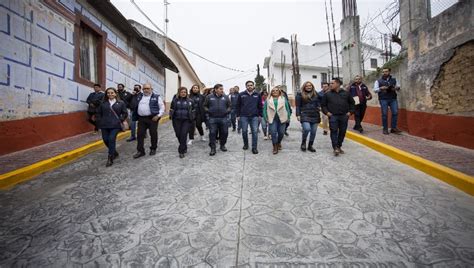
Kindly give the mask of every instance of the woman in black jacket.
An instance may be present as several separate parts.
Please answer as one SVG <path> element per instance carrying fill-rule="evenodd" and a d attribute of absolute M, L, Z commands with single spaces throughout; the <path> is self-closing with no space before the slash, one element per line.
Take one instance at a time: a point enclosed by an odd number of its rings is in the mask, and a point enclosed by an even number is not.
<path fill-rule="evenodd" d="M 197 127 L 197 129 L 201 138 L 201 141 L 205 141 L 204 132 L 202 125 L 202 124 L 205 120 L 205 114 L 203 105 L 204 103 L 204 96 L 200 93 L 200 89 L 199 85 L 196 84 L 192 86 L 192 87 L 189 91 L 189 98 L 193 101 L 194 109 L 195 114 L 194 119 L 190 128 L 189 136 L 189 140 L 188 144 L 190 145 L 193 143 L 195 131 Z"/>
<path fill-rule="evenodd" d="M 172 101 L 170 108 L 170 116 L 172 120 L 173 127 L 177 138 L 178 138 L 179 144 L 178 150 L 180 158 L 184 158 L 185 154 L 187 151 L 187 136 L 192 126 L 192 122 L 194 118 L 194 109 L 193 100 L 189 99 L 186 87 L 179 87 L 177 95 Z"/>
<path fill-rule="evenodd" d="M 105 92 L 104 100 L 98 108 L 97 115 L 98 126 L 101 130 L 102 136 L 104 143 L 108 148 L 108 160 L 106 164 L 106 168 L 112 165 L 115 158 L 119 156 L 116 150 L 116 139 L 118 132 L 122 130 L 121 124 L 127 119 L 128 115 L 126 105 L 123 101 L 121 101 L 115 88 L 108 88 Z"/>
<path fill-rule="evenodd" d="M 311 152 L 317 152 L 313 147 L 313 145 L 316 135 L 317 126 L 320 122 L 320 102 L 318 94 L 316 93 L 314 85 L 308 81 L 302 84 L 301 92 L 297 94 L 296 99 L 296 113 L 298 121 L 300 121 L 303 129 L 301 149 L 303 152 L 307 149 Z M 310 135 L 309 141 L 308 146 L 306 149 L 306 141 L 309 133 Z"/>

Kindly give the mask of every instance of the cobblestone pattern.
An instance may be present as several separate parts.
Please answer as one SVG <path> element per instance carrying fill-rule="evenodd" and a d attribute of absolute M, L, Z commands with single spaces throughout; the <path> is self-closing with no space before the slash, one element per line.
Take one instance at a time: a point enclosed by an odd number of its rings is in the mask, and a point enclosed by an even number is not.
<path fill-rule="evenodd" d="M 472 176 L 474 176 L 474 150 L 469 149 L 437 141 L 429 140 L 411 135 L 405 132 L 400 135 L 391 134 L 389 135 L 383 135 L 381 126 L 374 125 L 362 122 L 364 130 L 363 135 L 381 142 L 395 147 L 402 150 L 451 168 Z M 349 128 L 352 132 L 352 128 L 354 125 L 354 121 L 350 120 Z M 359 134 L 358 130 L 354 132 Z"/>
<path fill-rule="evenodd" d="M 339 157 L 331 156 L 329 137 L 318 134 L 317 153 L 303 153 L 297 150 L 300 139 L 299 128 L 294 122 L 289 138 L 284 140 L 282 153 L 272 156 L 270 141 L 259 141 L 260 155 L 253 155 L 241 150 L 241 138 L 232 132 L 226 153 L 218 152 L 216 157 L 208 157 L 208 145 L 200 141 L 191 146 L 187 157 L 179 160 L 176 141 L 168 123 L 160 127 L 159 154 L 135 160 L 131 159 L 135 144 L 120 142 L 118 150 L 121 154 L 112 168 L 105 168 L 106 151 L 97 152 L 0 194 L 0 267 L 231 267 L 237 265 L 241 267 L 406 267 L 436 265 L 440 267 L 468 267 L 474 265 L 474 198 L 442 182 L 355 143 L 347 141 L 344 145 L 346 154 Z"/>

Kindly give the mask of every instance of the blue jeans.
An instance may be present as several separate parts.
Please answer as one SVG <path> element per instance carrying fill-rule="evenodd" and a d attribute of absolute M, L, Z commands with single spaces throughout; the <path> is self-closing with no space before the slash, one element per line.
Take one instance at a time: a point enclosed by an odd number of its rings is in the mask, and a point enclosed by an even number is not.
<path fill-rule="evenodd" d="M 345 115 L 332 115 L 329 119 L 330 135 L 333 149 L 342 147 L 342 144 L 344 140 L 348 124 L 348 122 L 349 116 Z"/>
<path fill-rule="evenodd" d="M 285 131 L 286 127 L 286 123 L 281 123 L 281 122 L 278 117 L 275 117 L 272 123 L 270 124 L 269 125 L 269 131 L 271 135 L 272 140 L 272 144 L 280 144 L 283 138 Z"/>
<path fill-rule="evenodd" d="M 258 129 L 258 116 L 254 116 L 252 117 L 240 117 L 240 119 L 242 130 L 242 134 L 244 145 L 248 145 L 248 127 L 250 124 L 250 126 L 252 133 L 252 149 L 257 149 Z"/>
<path fill-rule="evenodd" d="M 317 128 L 317 124 L 315 123 L 305 122 L 301 122 L 302 128 L 303 128 L 302 139 L 303 142 L 306 142 L 308 135 L 309 133 L 310 135 L 310 137 L 309 142 L 312 144 L 314 142 L 316 135 Z"/>
<path fill-rule="evenodd" d="M 262 129 L 264 136 L 268 136 L 267 135 L 269 129 L 269 125 L 267 121 L 266 121 L 264 117 L 261 118 L 261 123 Z"/>
<path fill-rule="evenodd" d="M 107 146 L 109 155 L 114 155 L 116 151 L 116 139 L 118 132 L 122 129 L 116 128 L 102 128 L 101 130 L 103 142 Z"/>
<path fill-rule="evenodd" d="M 391 121 L 391 127 L 392 129 L 397 128 L 398 112 L 398 104 L 397 99 L 390 99 L 388 100 L 379 100 L 381 106 L 382 118 L 383 129 L 388 129 L 388 108 L 390 107 L 391 112 L 392 116 Z"/>
<path fill-rule="evenodd" d="M 237 123 L 236 122 L 236 110 L 234 109 L 232 109 L 230 115 L 230 119 L 232 126 L 233 130 L 237 129 L 236 128 Z"/>
<path fill-rule="evenodd" d="M 215 148 L 216 144 L 216 140 L 217 132 L 219 133 L 219 141 L 221 146 L 224 146 L 226 143 L 228 135 L 228 126 L 229 122 L 227 117 L 220 118 L 214 117 L 210 117 L 209 120 L 209 145 L 211 148 Z"/>

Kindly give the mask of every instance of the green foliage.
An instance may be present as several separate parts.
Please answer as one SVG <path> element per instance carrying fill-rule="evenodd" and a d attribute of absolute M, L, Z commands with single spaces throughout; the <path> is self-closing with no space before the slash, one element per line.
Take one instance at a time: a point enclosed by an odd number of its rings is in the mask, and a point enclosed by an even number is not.
<path fill-rule="evenodd" d="M 364 80 L 373 81 L 380 77 L 384 68 L 389 68 L 393 70 L 394 69 L 398 68 L 402 63 L 405 58 L 405 54 L 401 54 L 394 57 L 387 62 L 381 67 L 378 67 L 376 70 L 369 73 L 364 77 Z"/>
<path fill-rule="evenodd" d="M 265 82 L 265 78 L 261 75 L 257 75 L 254 80 L 255 84 L 255 88 L 257 92 L 262 92 L 260 91 L 266 90 L 267 86 Z"/>

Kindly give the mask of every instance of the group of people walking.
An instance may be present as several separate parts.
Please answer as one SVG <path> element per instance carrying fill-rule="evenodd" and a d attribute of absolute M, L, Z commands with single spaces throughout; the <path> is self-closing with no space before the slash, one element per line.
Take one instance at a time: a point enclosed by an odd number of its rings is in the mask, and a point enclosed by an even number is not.
<path fill-rule="evenodd" d="M 160 95 L 153 92 L 151 84 L 138 85 L 135 85 L 132 93 L 126 91 L 123 84 L 118 84 L 117 89 L 112 87 L 107 88 L 103 94 L 101 91 L 101 85 L 95 84 L 93 93 L 91 93 L 87 99 L 88 106 L 88 116 L 89 122 L 94 125 L 95 131 L 101 129 L 102 138 L 104 143 L 108 149 L 108 157 L 106 167 L 111 166 L 113 162 L 119 155 L 116 149 L 116 142 L 117 134 L 122 130 L 128 130 L 127 118 L 131 118 L 130 126 L 132 135 L 128 141 L 137 140 L 137 151 L 132 158 L 138 158 L 145 155 L 144 141 L 147 131 L 149 132 L 151 143 L 149 154 L 156 155 L 158 136 L 157 130 L 160 118 L 163 116 L 165 109 L 164 103 Z M 138 128 L 137 133 L 134 132 L 138 121 Z"/>
<path fill-rule="evenodd" d="M 224 94 L 223 84 L 218 84 L 202 93 L 199 85 L 193 85 L 189 90 L 181 86 L 171 102 L 169 114 L 179 144 L 178 149 L 179 157 L 184 159 L 189 145 L 193 143 L 197 128 L 201 141 L 206 141 L 203 124 L 209 129 L 209 156 L 216 156 L 218 144 L 220 151 L 227 152 L 226 144 L 230 127 L 242 135 L 243 150 L 251 149 L 252 154 L 258 154 L 258 140 L 259 126 L 261 125 L 265 139 L 272 139 L 273 154 L 278 154 L 282 147 L 282 142 L 287 131 L 293 111 L 283 87 L 277 86 L 268 91 L 256 92 L 254 81 L 246 81 L 244 91 L 240 92 L 238 87 L 231 88 L 229 95 Z M 148 129 L 151 140 L 150 155 L 156 154 L 158 136 L 157 131 L 158 123 L 166 110 L 161 95 L 152 92 L 151 84 L 135 85 L 133 92 L 127 92 L 123 84 L 118 84 L 117 89 L 110 87 L 103 94 L 99 85 L 94 85 L 94 92 L 89 95 L 87 102 L 89 104 L 88 119 L 94 126 L 96 132 L 100 127 L 103 140 L 108 149 L 108 158 L 106 166 L 110 166 L 118 155 L 115 144 L 118 131 L 123 130 L 130 115 L 131 136 L 127 141 L 137 140 L 137 151 L 132 158 L 138 158 L 145 155 L 144 140 Z M 335 78 L 329 83 L 322 83 L 322 90 L 318 93 L 313 83 L 309 81 L 305 82 L 295 97 L 296 117 L 301 124 L 301 151 L 317 152 L 314 145 L 318 125 L 322 122 L 323 136 L 329 133 L 334 155 L 344 154 L 342 147 L 348 125 L 349 117 L 353 114 L 355 118 L 354 130 L 363 133 L 362 123 L 367 106 L 367 101 L 373 97 L 360 76 L 356 76 L 353 83 L 344 90 L 340 78 Z M 384 76 L 375 82 L 374 91 L 378 94 L 382 109 L 383 133 L 389 134 L 387 126 L 387 111 L 389 106 L 392 113 L 391 133 L 401 133 L 396 127 L 397 121 L 397 113 L 396 92 L 399 88 L 389 69 L 384 69 Z M 248 128 L 250 127 L 251 143 L 249 139 Z M 138 132 L 134 131 L 138 121 Z"/>

